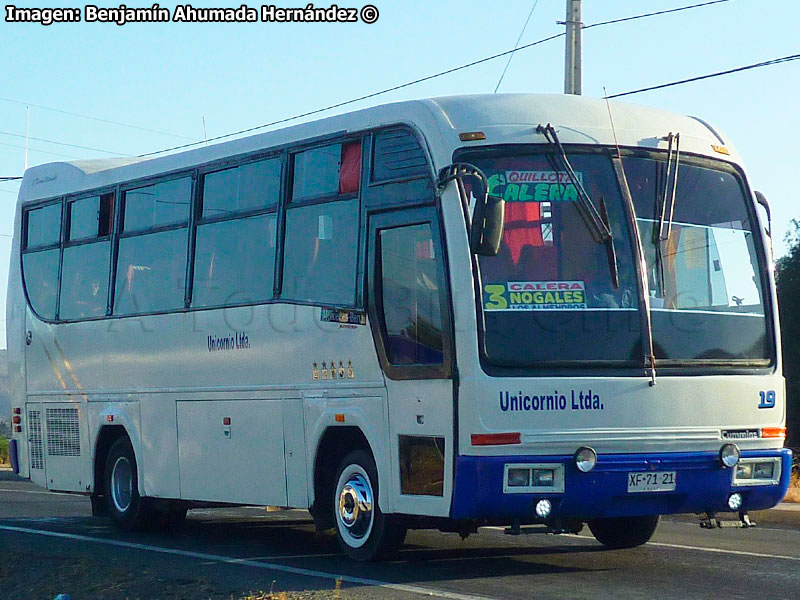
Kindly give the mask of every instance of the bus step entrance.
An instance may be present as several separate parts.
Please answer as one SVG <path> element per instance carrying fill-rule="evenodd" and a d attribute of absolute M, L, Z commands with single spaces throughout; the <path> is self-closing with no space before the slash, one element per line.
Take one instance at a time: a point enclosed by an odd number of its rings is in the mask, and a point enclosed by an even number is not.
<path fill-rule="evenodd" d="M 756 523 L 751 521 L 747 512 L 739 512 L 739 520 L 722 520 L 717 518 L 714 512 L 707 512 L 699 515 L 701 528 L 706 529 L 711 529 L 732 527 L 737 528 L 751 528 L 756 526 Z"/>

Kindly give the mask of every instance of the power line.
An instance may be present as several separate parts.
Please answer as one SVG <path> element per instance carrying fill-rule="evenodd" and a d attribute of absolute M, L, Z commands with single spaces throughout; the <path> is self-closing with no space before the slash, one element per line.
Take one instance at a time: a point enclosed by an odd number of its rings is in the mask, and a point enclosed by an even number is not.
<path fill-rule="evenodd" d="M 23 105 L 57 113 L 78 117 L 103 123 L 111 124 L 138 130 L 172 137 L 190 140 L 195 140 L 196 138 L 189 137 L 172 133 L 156 130 L 134 125 L 112 120 L 95 117 L 83 114 L 31 103 L 8 98 L 0 97 L 0 101 Z"/>
<path fill-rule="evenodd" d="M 156 151 L 138 155 L 140 158 L 191 147 L 210 142 L 228 138 L 296 120 L 369 99 L 446 75 L 506 56 L 541 44 L 565 36 L 563 32 L 521 46 L 456 67 L 375 92 L 296 115 L 234 132 L 214 137 L 207 140 L 175 146 Z M 614 24 L 627 21 L 687 10 L 730 1 L 731 0 L 713 0 L 708 2 L 681 7 L 669 10 L 649 13 L 587 25 L 584 29 Z"/>
<path fill-rule="evenodd" d="M 22 178 L 21 176 L 10 176 L 8 177 L 0 177 L 0 182 L 6 182 L 11 181 L 23 179 Z"/>
<path fill-rule="evenodd" d="M 563 32 L 522 46 L 516 49 L 509 50 L 434 74 L 355 98 L 303 113 L 282 119 L 230 133 L 214 137 L 204 141 L 181 145 L 144 154 L 138 155 L 139 158 L 190 147 L 227 138 L 295 120 L 358 102 L 414 85 L 493 60 L 497 58 L 547 42 L 565 36 Z"/>
<path fill-rule="evenodd" d="M 796 54 L 779 58 L 727 70 L 667 83 L 615 94 L 604 97 L 610 99 L 621 97 L 664 88 L 716 77 L 757 68 L 788 62 L 800 59 L 800 54 Z"/>
<path fill-rule="evenodd" d="M 633 20 L 683 11 L 727 2 L 731 0 L 712 0 L 707 2 L 696 4 L 660 11 L 643 14 L 606 21 L 583 26 L 582 29 L 588 29 L 601 26 L 620 23 Z"/>
<path fill-rule="evenodd" d="M 535 0 L 535 1 L 524 24 L 522 29 L 516 42 L 514 48 L 516 50 L 521 40 L 533 14 L 538 4 L 539 0 Z M 513 58 L 514 54 L 512 53 L 509 57 L 496 86 L 493 93 L 497 93 L 500 86 L 508 69 Z"/>
<path fill-rule="evenodd" d="M 34 152 L 56 156 L 64 158 L 78 159 L 79 157 L 72 155 L 67 155 L 43 150 L 36 148 L 32 148 L 28 147 L 27 150 Z M 5 143 L 0 142 L 0 146 L 4 146 L 14 148 L 23 149 L 27 148 L 24 146 Z"/>
<path fill-rule="evenodd" d="M 38 141 L 80 149 L 127 157 L 130 157 L 131 155 L 100 149 L 51 140 L 43 138 L 39 138 L 30 136 L 26 137 L 30 140 Z M 27 138 L 22 134 L 18 134 L 2 131 L 0 131 L 0 134 L 20 138 Z"/>

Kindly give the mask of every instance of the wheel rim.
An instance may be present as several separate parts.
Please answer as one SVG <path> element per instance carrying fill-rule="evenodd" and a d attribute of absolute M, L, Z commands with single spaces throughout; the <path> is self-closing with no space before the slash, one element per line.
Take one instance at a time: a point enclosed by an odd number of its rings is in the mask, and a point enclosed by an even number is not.
<path fill-rule="evenodd" d="M 347 545 L 357 548 L 365 544 L 371 532 L 374 520 L 374 494 L 369 477 L 365 470 L 359 465 L 350 465 L 342 472 L 337 487 L 336 500 L 336 513 L 339 533 Z"/>
<path fill-rule="evenodd" d="M 133 471 L 130 461 L 125 457 L 119 457 L 115 463 L 112 471 L 111 482 L 111 492 L 112 500 L 116 508 L 120 512 L 125 512 L 131 504 L 133 487 Z"/>

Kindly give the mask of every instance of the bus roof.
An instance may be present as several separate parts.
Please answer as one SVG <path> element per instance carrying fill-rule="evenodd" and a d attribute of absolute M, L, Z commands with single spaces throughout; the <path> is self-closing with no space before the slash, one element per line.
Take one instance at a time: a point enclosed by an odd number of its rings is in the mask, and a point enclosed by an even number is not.
<path fill-rule="evenodd" d="M 605 100 L 580 96 L 545 94 L 486 94 L 443 97 L 386 104 L 268 132 L 154 158 L 125 157 L 48 163 L 30 168 L 24 174 L 18 201 L 23 202 L 91 190 L 201 165 L 234 156 L 340 133 L 353 132 L 400 123 L 410 124 L 425 132 L 430 151 L 438 167 L 451 162 L 453 149 L 463 146 L 542 143 L 545 139 L 535 131 L 537 124 L 554 124 L 564 144 L 590 144 L 613 145 L 615 141 Z M 681 132 L 681 151 L 738 162 L 738 156 L 725 137 L 702 120 L 642 106 L 616 101 L 609 103 L 619 146 L 666 150 L 667 143 L 663 138 L 671 132 Z M 486 140 L 466 143 L 459 141 L 458 133 L 481 130 L 486 136 Z"/>

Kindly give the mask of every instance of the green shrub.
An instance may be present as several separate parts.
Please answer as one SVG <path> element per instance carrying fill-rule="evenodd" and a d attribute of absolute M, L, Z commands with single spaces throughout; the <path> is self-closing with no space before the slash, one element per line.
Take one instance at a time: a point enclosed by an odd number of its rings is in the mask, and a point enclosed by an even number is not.
<path fill-rule="evenodd" d="M 4 437 L 0 437 L 0 464 L 9 464 L 9 440 Z"/>

